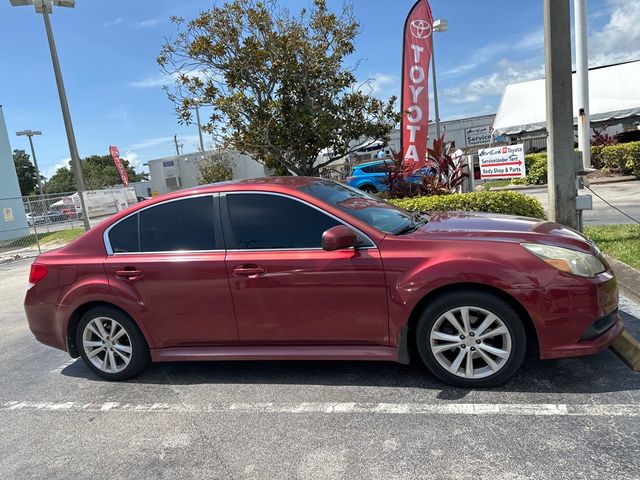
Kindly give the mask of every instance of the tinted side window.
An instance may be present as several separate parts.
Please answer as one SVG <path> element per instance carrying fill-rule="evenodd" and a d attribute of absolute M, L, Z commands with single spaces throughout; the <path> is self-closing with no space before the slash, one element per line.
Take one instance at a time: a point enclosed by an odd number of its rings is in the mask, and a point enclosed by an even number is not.
<path fill-rule="evenodd" d="M 376 164 L 365 167 L 362 168 L 363 171 L 370 174 L 377 173 L 385 173 L 386 171 L 386 165 L 383 163 L 379 164 Z"/>
<path fill-rule="evenodd" d="M 386 171 L 386 167 L 387 167 L 385 163 L 382 163 L 372 166 L 372 173 L 385 173 Z"/>
<path fill-rule="evenodd" d="M 214 226 L 213 197 L 209 196 L 204 196 L 160 204 L 140 212 L 140 237 L 142 252 L 161 252 L 185 250 L 193 251 L 212 250 L 216 249 Z"/>
<path fill-rule="evenodd" d="M 335 220 L 327 215 L 309 206 L 294 200 L 274 195 L 250 194 L 232 194 L 226 196 L 231 219 L 233 238 L 232 245 L 228 248 L 239 249 L 283 249 L 320 248 L 322 235 L 326 230 L 340 224 Z"/>
<path fill-rule="evenodd" d="M 127 218 L 114 226 L 109 232 L 108 236 L 113 252 L 118 253 L 139 252 L 138 221 L 138 216 L 137 214 Z"/>

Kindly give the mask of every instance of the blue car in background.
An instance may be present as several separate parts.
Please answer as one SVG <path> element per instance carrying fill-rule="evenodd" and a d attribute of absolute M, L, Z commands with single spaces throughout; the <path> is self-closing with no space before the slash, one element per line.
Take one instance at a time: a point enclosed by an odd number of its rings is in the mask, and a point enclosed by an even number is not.
<path fill-rule="evenodd" d="M 385 182 L 387 176 L 386 169 L 386 165 L 390 165 L 393 162 L 388 158 L 387 160 L 379 160 L 356 165 L 351 171 L 350 175 L 347 179 L 346 184 L 352 187 L 359 189 L 368 193 L 377 193 L 386 191 L 388 188 Z M 427 168 L 423 168 L 410 176 L 408 180 L 412 183 L 420 183 L 423 177 L 427 172 Z"/>

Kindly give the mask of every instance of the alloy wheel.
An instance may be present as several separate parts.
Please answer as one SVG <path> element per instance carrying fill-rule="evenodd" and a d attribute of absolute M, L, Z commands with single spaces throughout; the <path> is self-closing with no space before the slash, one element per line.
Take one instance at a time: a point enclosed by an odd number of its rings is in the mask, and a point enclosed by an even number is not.
<path fill-rule="evenodd" d="M 83 348 L 87 358 L 95 367 L 104 372 L 109 373 L 117 373 L 122 371 L 129 365 L 133 353 L 131 339 L 128 333 L 124 327 L 114 319 L 106 317 L 97 317 L 88 322 L 83 331 L 82 340 Z"/>
<path fill-rule="evenodd" d="M 451 309 L 439 317 L 432 327 L 430 334 L 430 349 L 437 362 L 451 374 L 468 379 L 480 379 L 494 375 L 504 367 L 512 353 L 512 340 L 510 332 L 505 323 L 495 314 L 485 309 L 472 306 L 462 306 Z"/>

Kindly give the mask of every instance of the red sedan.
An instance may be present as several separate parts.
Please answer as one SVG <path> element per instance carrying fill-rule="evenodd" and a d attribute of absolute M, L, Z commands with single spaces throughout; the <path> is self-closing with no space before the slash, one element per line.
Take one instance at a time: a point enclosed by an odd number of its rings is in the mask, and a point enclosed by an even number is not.
<path fill-rule="evenodd" d="M 368 194 L 328 180 L 300 177 L 234 181 L 173 193 L 133 206 L 99 225 L 64 248 L 40 256 L 32 266 L 25 306 L 30 328 L 40 342 L 82 357 L 91 370 L 109 380 L 124 380 L 137 374 L 151 361 L 295 359 L 334 360 L 378 360 L 408 363 L 414 350 L 436 377 L 452 384 L 469 387 L 493 386 L 505 381 L 520 367 L 527 348 L 543 359 L 593 354 L 607 347 L 624 329 L 618 313 L 618 285 L 600 251 L 579 233 L 557 224 L 533 219 L 478 213 L 410 214 Z"/>

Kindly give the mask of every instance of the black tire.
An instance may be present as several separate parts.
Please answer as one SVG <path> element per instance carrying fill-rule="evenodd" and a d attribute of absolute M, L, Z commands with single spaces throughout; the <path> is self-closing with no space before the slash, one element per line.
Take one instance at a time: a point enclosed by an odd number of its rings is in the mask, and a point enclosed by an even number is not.
<path fill-rule="evenodd" d="M 508 303 L 496 295 L 486 291 L 471 289 L 460 289 L 446 293 L 430 302 L 420 315 L 416 331 L 416 345 L 421 358 L 428 369 L 438 378 L 447 383 L 458 387 L 473 388 L 484 388 L 496 386 L 505 382 L 519 369 L 525 356 L 527 343 L 525 330 L 522 322 L 516 310 Z M 483 378 L 466 378 L 450 372 L 436 359 L 431 347 L 430 334 L 437 321 L 446 313 L 458 307 L 464 306 L 477 307 L 495 314 L 507 328 L 511 345 L 511 353 L 499 370 Z M 457 356 L 465 348 L 476 351 L 481 349 L 470 345 L 466 345 L 447 350 L 447 355 Z M 486 361 L 479 357 L 480 351 L 476 354 L 471 356 L 472 365 L 478 363 L 488 365 Z M 471 320 L 472 327 L 478 327 L 481 319 L 477 317 Z M 466 341 L 471 341 L 472 337 L 470 334 Z M 468 350 L 465 355 L 469 354 Z"/>
<path fill-rule="evenodd" d="M 359 188 L 363 191 L 370 194 L 375 194 L 379 191 L 373 186 L 369 185 L 366 185 Z"/>
<path fill-rule="evenodd" d="M 117 308 L 106 306 L 100 306 L 90 310 L 83 315 L 78 325 L 76 332 L 76 343 L 79 352 L 84 362 L 94 373 L 103 378 L 110 381 L 119 381 L 128 379 L 133 377 L 140 373 L 150 362 L 150 358 L 149 349 L 145 339 L 135 322 L 127 315 Z M 110 372 L 102 370 L 92 363 L 85 350 L 83 339 L 83 334 L 88 324 L 99 317 L 103 317 L 115 320 L 126 332 L 128 339 L 125 346 L 131 346 L 131 352 L 128 365 L 120 371 L 114 372 Z M 121 362 L 121 357 L 116 356 Z"/>

